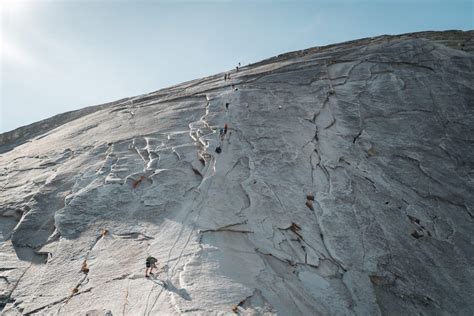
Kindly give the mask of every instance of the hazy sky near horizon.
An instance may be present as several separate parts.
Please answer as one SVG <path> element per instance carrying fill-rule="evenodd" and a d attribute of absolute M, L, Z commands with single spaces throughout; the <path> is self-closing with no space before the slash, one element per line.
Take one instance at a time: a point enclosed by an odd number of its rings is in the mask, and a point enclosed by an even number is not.
<path fill-rule="evenodd" d="M 0 0 L 0 133 L 67 111 L 152 91 L 182 82 L 217 73 L 233 68 L 239 62 L 246 64 L 289 51 L 371 36 L 421 31 L 454 29 L 469 30 L 474 28 L 474 1 L 453 0 L 441 1 L 420 0 L 402 1 L 388 0 L 278 1 L 260 0 L 247 1 L 217 0 L 211 1 L 91 0 Z"/>

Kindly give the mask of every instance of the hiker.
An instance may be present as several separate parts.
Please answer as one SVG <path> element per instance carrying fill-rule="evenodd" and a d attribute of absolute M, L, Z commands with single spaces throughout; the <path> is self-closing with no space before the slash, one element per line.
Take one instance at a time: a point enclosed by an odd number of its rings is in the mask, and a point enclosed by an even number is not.
<path fill-rule="evenodd" d="M 145 276 L 148 277 L 149 275 L 153 275 L 152 271 L 153 269 L 157 269 L 156 262 L 157 264 L 157 259 L 151 256 L 149 256 L 146 260 L 146 269 Z"/>
<path fill-rule="evenodd" d="M 227 78 L 227 73 L 225 73 L 224 75 L 224 79 L 226 82 Z"/>
<path fill-rule="evenodd" d="M 229 105 L 229 103 L 225 103 L 226 111 L 228 111 Z"/>
<path fill-rule="evenodd" d="M 236 72 L 240 71 L 239 70 L 239 66 L 236 66 Z"/>
<path fill-rule="evenodd" d="M 224 127 L 224 134 L 227 134 L 227 131 L 228 127 L 227 122 Z"/>
<path fill-rule="evenodd" d="M 241 65 L 241 63 L 239 61 L 238 64 L 239 68 Z"/>

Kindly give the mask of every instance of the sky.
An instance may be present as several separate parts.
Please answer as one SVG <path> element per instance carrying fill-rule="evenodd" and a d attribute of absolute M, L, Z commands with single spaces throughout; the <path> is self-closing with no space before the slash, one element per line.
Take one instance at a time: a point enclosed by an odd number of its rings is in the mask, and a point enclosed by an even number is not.
<path fill-rule="evenodd" d="M 186 81 L 229 70 L 239 62 L 245 65 L 286 52 L 372 36 L 431 30 L 446 30 L 451 29 L 474 30 L 474 1 L 456 0 L 439 1 L 423 0 L 339 0 L 327 1 L 229 0 L 200 1 L 118 0 L 0 0 L 0 133 L 68 111 L 153 91 Z"/>

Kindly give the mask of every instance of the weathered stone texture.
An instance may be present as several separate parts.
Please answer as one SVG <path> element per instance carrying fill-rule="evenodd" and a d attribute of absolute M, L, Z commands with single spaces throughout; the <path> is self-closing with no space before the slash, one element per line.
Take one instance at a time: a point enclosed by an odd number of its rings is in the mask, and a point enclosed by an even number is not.
<path fill-rule="evenodd" d="M 222 73 L 151 93 L 63 115 L 0 136 L 0 308 L 4 315 L 54 313 L 87 315 L 217 313 L 301 315 L 470 315 L 474 314 L 474 78 L 473 32 L 448 31 L 384 36 L 284 54 L 231 72 L 231 80 L 224 81 Z M 144 259 L 153 254 L 167 269 L 157 277 L 166 282 L 166 288 L 157 280 L 144 278 Z M 227 122 L 228 130 L 221 141 L 218 132 Z"/>

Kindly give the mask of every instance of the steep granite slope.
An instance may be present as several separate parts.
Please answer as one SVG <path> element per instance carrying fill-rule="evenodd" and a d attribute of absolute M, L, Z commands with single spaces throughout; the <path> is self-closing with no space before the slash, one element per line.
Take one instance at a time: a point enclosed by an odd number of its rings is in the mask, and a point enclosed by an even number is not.
<path fill-rule="evenodd" d="M 0 136 L 0 307 L 4 315 L 33 314 L 143 315 L 193 313 L 279 314 L 283 315 L 474 314 L 474 268 L 474 72 L 473 33 L 452 31 L 379 37 L 289 53 L 230 72 L 230 81 L 220 74 L 139 96 L 49 119 Z M 144 259 L 150 255 L 155 256 L 164 268 L 157 279 L 144 277 Z M 220 130 L 227 123 L 228 129 L 221 139 Z"/>

